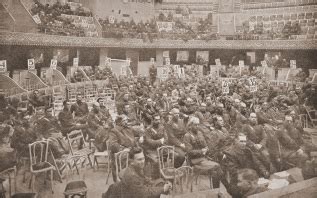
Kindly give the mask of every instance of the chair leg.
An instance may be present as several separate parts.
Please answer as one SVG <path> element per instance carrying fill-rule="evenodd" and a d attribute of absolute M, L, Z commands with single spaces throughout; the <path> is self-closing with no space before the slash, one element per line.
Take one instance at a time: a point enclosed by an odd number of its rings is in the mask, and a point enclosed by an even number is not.
<path fill-rule="evenodd" d="M 53 169 L 51 169 L 50 172 L 50 177 L 51 187 L 52 195 L 54 193 L 53 188 Z"/>
<path fill-rule="evenodd" d="M 110 169 L 111 164 L 110 161 L 108 161 L 108 171 L 107 175 L 106 184 L 108 184 L 109 176 L 110 178 L 111 168 Z"/>
<path fill-rule="evenodd" d="M 209 176 L 210 188 L 213 189 L 213 184 L 212 181 L 213 183 L 212 178 L 212 172 L 210 170 Z"/>
<path fill-rule="evenodd" d="M 90 160 L 90 155 L 87 155 L 88 160 L 91 167 L 92 169 L 93 167 L 93 165 L 91 159 Z"/>

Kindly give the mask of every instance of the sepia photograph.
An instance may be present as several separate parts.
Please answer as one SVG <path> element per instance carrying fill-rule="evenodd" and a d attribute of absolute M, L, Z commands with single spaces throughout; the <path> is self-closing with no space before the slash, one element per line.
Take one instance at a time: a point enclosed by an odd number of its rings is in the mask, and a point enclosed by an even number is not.
<path fill-rule="evenodd" d="M 317 0 L 0 0 L 0 198 L 317 198 Z"/>

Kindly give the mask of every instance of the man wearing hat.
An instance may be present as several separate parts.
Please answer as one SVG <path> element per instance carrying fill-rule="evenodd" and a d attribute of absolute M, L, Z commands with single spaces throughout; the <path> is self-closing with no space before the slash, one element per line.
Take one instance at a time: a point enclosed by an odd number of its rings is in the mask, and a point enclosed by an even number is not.
<path fill-rule="evenodd" d="M 185 127 L 184 121 L 179 118 L 180 110 L 175 108 L 170 111 L 172 117 L 170 121 L 166 124 L 167 133 L 168 137 L 168 144 L 172 146 L 175 146 L 175 166 L 176 168 L 181 167 L 185 159 L 186 149 L 185 143 L 183 139 L 186 132 Z"/>

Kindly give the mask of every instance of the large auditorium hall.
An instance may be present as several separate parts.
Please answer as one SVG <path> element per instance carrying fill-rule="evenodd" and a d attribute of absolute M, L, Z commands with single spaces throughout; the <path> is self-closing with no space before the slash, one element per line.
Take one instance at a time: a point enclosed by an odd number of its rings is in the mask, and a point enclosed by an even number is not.
<path fill-rule="evenodd" d="M 317 0 L 0 0 L 0 198 L 176 198 L 317 198 Z"/>

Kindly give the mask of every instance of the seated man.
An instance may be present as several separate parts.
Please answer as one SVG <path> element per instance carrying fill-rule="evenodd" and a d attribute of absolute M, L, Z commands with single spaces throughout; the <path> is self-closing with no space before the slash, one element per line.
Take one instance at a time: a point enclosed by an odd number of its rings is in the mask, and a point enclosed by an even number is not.
<path fill-rule="evenodd" d="M 222 171 L 219 164 L 207 158 L 206 155 L 208 148 L 204 137 L 201 131 L 200 132 L 198 127 L 199 123 L 199 119 L 195 117 L 192 117 L 189 122 L 188 125 L 188 130 L 184 137 L 184 141 L 186 146 L 187 153 L 191 164 L 192 165 L 198 168 L 196 169 L 210 171 L 217 173 L 217 175 L 213 175 L 214 177 L 213 181 L 214 185 L 214 187 L 219 187 L 219 183 L 222 173 Z"/>
<path fill-rule="evenodd" d="M 58 119 L 61 125 L 61 131 L 64 136 L 74 130 L 86 129 L 87 128 L 87 124 L 80 124 L 76 123 L 70 110 L 70 107 L 71 105 L 69 101 L 65 100 L 63 103 L 64 108 L 63 111 L 60 112 L 58 116 Z"/>
<path fill-rule="evenodd" d="M 184 136 L 186 132 L 185 129 L 185 125 L 182 119 L 179 118 L 179 113 L 180 113 L 178 109 L 174 108 L 171 112 L 172 116 L 171 120 L 166 124 L 167 133 L 168 137 L 168 145 L 174 146 L 175 148 L 175 168 L 181 167 L 185 159 L 186 150 L 186 146 L 184 142 Z"/>
<path fill-rule="evenodd" d="M 103 196 L 103 198 L 119 198 L 117 197 L 124 198 L 159 198 L 161 194 L 168 194 L 168 193 L 172 186 L 169 182 L 166 183 L 161 179 L 157 181 L 152 181 L 146 178 L 143 171 L 145 162 L 145 158 L 142 149 L 138 147 L 133 147 L 129 154 L 129 158 L 130 162 L 129 166 L 125 171 L 122 178 L 121 182 L 111 185 L 108 190 Z"/>
<path fill-rule="evenodd" d="M 53 116 L 52 115 L 52 110 L 53 110 L 50 106 L 50 108 L 45 109 L 45 115 L 37 120 L 34 126 L 35 127 L 35 131 L 38 135 L 38 139 L 44 138 L 45 139 L 51 138 L 50 146 L 52 151 L 55 158 L 60 158 L 63 154 L 67 154 L 69 151 L 69 147 L 65 140 L 63 138 L 60 132 L 60 125 L 59 127 L 58 120 Z"/>
<path fill-rule="evenodd" d="M 249 123 L 243 125 L 242 132 L 246 135 L 247 139 L 247 145 L 251 150 L 254 155 L 260 160 L 269 172 L 274 173 L 276 170 L 270 160 L 270 157 L 268 151 L 266 147 L 267 135 L 264 130 L 262 125 L 259 125 L 258 122 L 256 113 L 251 113 L 249 119 Z"/>
<path fill-rule="evenodd" d="M 96 134 L 98 129 L 106 127 L 108 120 L 108 118 L 103 115 L 100 109 L 100 104 L 97 102 L 95 102 L 91 111 L 88 115 L 88 127 L 89 127 L 87 131 L 88 131 L 88 139 L 96 139 Z"/>
<path fill-rule="evenodd" d="M 145 138 L 143 147 L 146 158 L 152 165 L 153 169 L 151 174 L 153 177 L 155 179 L 159 177 L 159 166 L 158 161 L 157 148 L 158 148 L 164 145 L 167 141 L 167 135 L 165 127 L 161 124 L 161 120 L 159 115 L 155 115 L 151 126 L 148 127 L 145 132 Z"/>
<path fill-rule="evenodd" d="M 127 150 L 127 151 L 134 147 L 138 145 L 138 143 L 143 143 L 144 139 L 143 135 L 140 131 L 136 131 L 131 128 L 127 126 L 127 120 L 120 116 L 116 118 L 116 125 L 110 132 L 109 138 L 110 144 L 111 155 L 112 161 L 112 166 L 111 164 L 112 169 L 113 181 L 116 182 L 117 180 L 115 160 L 115 153 L 116 153 L 123 150 Z M 137 138 L 139 138 L 138 142 Z"/>
<path fill-rule="evenodd" d="M 83 100 L 82 96 L 78 95 L 77 96 L 77 102 L 72 105 L 71 106 L 70 111 L 73 115 L 74 112 L 75 119 L 79 121 L 79 122 L 83 124 L 86 123 L 86 119 L 88 115 L 89 112 L 87 103 L 83 101 Z"/>

